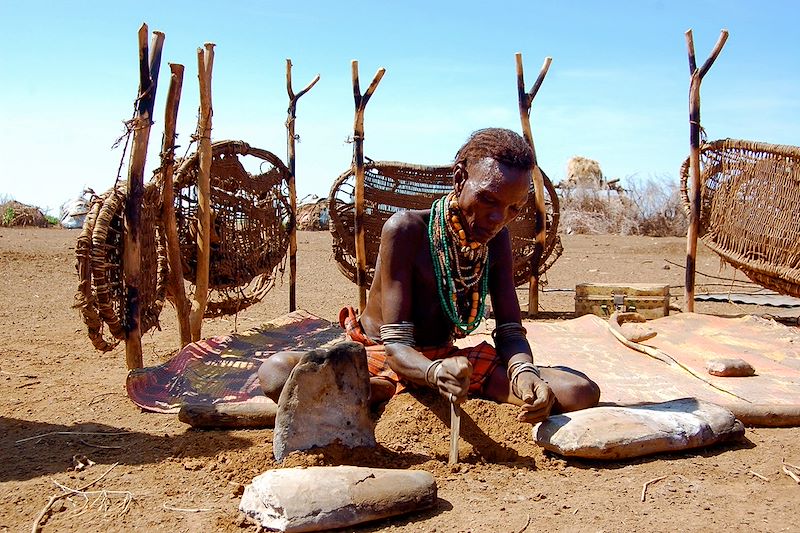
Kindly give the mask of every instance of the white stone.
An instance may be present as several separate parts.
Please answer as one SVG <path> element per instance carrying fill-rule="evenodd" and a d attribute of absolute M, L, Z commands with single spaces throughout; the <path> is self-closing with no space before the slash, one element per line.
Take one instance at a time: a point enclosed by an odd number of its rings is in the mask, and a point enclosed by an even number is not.
<path fill-rule="evenodd" d="M 431 473 L 421 471 L 382 469 L 348 466 L 271 469 L 255 478 L 253 482 L 245 487 L 239 509 L 258 521 L 261 526 L 269 529 L 293 533 L 334 529 L 430 508 L 435 504 L 437 497 L 437 486 Z"/>
<path fill-rule="evenodd" d="M 626 406 L 603 406 L 550 417 L 533 428 L 534 441 L 541 446 L 560 455 L 594 459 L 616 459 L 637 457 L 656 453 L 683 450 L 709 446 L 720 442 L 740 439 L 744 434 L 744 427 L 728 409 L 692 398 L 685 398 L 667 402 Z"/>

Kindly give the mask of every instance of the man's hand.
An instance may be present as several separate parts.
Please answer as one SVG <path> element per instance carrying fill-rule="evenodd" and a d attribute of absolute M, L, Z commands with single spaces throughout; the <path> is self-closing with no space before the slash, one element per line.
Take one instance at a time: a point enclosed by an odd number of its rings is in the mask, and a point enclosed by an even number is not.
<path fill-rule="evenodd" d="M 555 396 L 547 383 L 532 372 L 523 372 L 517 378 L 516 383 L 516 387 L 524 403 L 521 407 L 517 417 L 519 421 L 533 424 L 541 421 L 548 417 L 551 409 L 555 401 Z"/>
<path fill-rule="evenodd" d="M 455 397 L 454 402 L 461 403 L 466 400 L 472 372 L 472 368 L 467 358 L 462 356 L 457 356 L 444 359 L 436 370 L 435 381 L 437 388 L 442 395 L 450 399 L 450 393 Z"/>

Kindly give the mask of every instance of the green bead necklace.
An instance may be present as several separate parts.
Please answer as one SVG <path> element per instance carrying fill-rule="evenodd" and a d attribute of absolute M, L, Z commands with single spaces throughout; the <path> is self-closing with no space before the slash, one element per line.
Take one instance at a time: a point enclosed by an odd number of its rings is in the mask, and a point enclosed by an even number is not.
<path fill-rule="evenodd" d="M 488 292 L 488 248 L 475 242 L 468 243 L 460 221 L 460 212 L 453 192 L 433 202 L 428 227 L 428 233 L 431 253 L 439 298 L 446 315 L 454 323 L 454 337 L 462 337 L 474 331 L 478 326 L 485 310 L 485 298 Z"/>

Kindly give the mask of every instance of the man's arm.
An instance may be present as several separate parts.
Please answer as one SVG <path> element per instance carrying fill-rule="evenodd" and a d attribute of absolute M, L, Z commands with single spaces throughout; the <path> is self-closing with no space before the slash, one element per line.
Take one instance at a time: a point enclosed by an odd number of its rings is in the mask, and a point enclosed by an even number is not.
<path fill-rule="evenodd" d="M 419 256 L 420 247 L 428 245 L 425 238 L 426 224 L 418 215 L 408 212 L 401 212 L 391 216 L 382 229 L 380 250 L 381 300 L 383 325 L 391 324 L 412 323 L 412 316 L 414 259 Z M 400 343 L 386 343 L 386 350 L 388 365 L 400 376 L 419 385 L 434 386 L 445 395 L 451 393 L 461 401 L 466 397 L 471 369 L 465 357 L 460 357 L 447 359 L 433 366 L 431 361 L 411 346 Z"/>
<path fill-rule="evenodd" d="M 531 368 L 533 361 L 532 350 L 523 330 L 512 325 L 521 325 L 521 315 L 513 278 L 513 256 L 511 250 L 510 233 L 506 227 L 490 242 L 490 261 L 489 287 L 496 324 L 495 347 L 499 357 L 512 372 L 509 376 L 510 394 L 523 402 L 518 419 L 527 422 L 535 422 L 546 418 L 555 400 L 555 396 L 545 381 L 541 379 L 535 367 Z"/>

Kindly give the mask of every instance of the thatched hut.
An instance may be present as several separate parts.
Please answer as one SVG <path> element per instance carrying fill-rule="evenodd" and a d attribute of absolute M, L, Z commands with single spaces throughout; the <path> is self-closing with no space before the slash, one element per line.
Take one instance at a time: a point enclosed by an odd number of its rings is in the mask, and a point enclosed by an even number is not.
<path fill-rule="evenodd" d="M 21 226 L 42 227 L 48 227 L 50 223 L 42 211 L 37 207 L 27 205 L 13 200 L 0 204 L 0 225 L 7 227 Z"/>
<path fill-rule="evenodd" d="M 297 209 L 297 226 L 299 230 L 303 230 L 320 231 L 329 229 L 329 217 L 328 202 L 327 198 L 320 198 L 313 194 L 308 200 L 304 199 Z"/>

